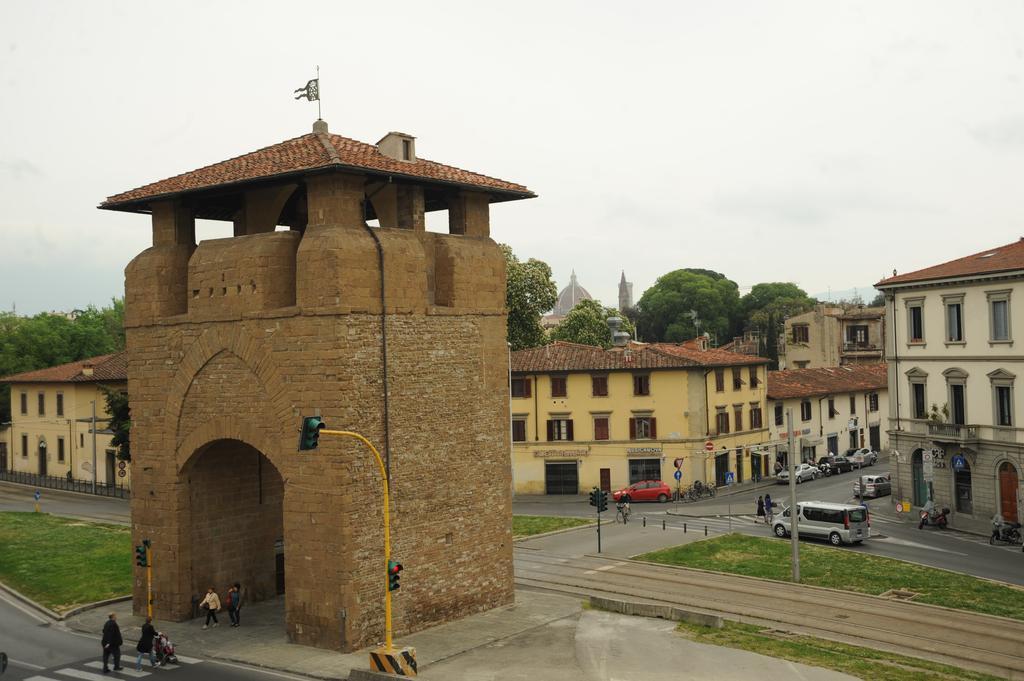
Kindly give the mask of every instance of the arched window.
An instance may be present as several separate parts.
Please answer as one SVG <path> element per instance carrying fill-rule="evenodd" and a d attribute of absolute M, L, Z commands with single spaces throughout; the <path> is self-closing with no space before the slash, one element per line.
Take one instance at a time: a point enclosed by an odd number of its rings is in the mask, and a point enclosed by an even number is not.
<path fill-rule="evenodd" d="M 970 464 L 964 456 L 964 465 L 960 470 L 956 470 L 954 474 L 956 509 L 959 512 L 969 514 L 973 513 L 973 496 Z"/>

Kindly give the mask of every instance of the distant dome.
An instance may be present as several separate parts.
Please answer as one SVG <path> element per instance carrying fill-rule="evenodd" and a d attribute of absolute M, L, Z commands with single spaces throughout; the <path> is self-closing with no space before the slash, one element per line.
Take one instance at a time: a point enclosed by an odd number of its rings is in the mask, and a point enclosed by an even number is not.
<path fill-rule="evenodd" d="M 579 284 L 574 270 L 573 269 L 569 285 L 562 290 L 559 294 L 557 302 L 553 311 L 553 315 L 565 317 L 581 300 L 593 300 L 593 297 Z"/>

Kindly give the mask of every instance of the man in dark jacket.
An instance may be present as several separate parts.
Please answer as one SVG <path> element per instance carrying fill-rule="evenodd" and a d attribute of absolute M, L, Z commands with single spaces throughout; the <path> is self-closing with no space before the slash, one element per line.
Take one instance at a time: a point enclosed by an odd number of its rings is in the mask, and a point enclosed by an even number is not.
<path fill-rule="evenodd" d="M 114 661 L 114 670 L 118 671 L 122 669 L 120 662 L 120 647 L 123 643 L 122 636 L 118 625 L 116 621 L 116 613 L 110 613 L 108 617 L 108 621 L 104 624 L 101 641 L 103 649 L 103 673 L 109 673 L 108 660 L 112 654 Z"/>

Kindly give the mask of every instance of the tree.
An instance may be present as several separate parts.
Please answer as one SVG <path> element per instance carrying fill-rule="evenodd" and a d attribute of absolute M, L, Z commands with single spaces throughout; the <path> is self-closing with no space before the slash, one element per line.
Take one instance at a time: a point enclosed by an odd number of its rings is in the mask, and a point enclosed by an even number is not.
<path fill-rule="evenodd" d="M 868 305 L 870 307 L 884 307 L 886 302 L 885 298 L 885 294 L 883 292 L 879 292 L 870 302 Z"/>
<path fill-rule="evenodd" d="M 618 317 L 623 320 L 620 329 L 635 337 L 635 329 L 631 321 L 614 309 L 602 307 L 596 300 L 583 300 L 574 307 L 560 324 L 550 332 L 551 340 L 559 340 L 601 347 L 606 349 L 612 346 L 612 336 L 606 320 L 611 317 Z"/>
<path fill-rule="evenodd" d="M 660 277 L 653 286 L 644 292 L 638 304 L 640 313 L 636 331 L 647 341 L 660 341 L 677 342 L 692 338 L 705 331 L 715 335 L 720 339 L 731 337 L 739 308 L 739 295 L 736 283 L 724 277 L 716 278 L 709 274 L 684 270 L 676 270 Z"/>
<path fill-rule="evenodd" d="M 0 313 L 0 377 L 116 352 L 124 348 L 123 301 L 114 299 L 110 308 L 97 309 L 91 306 L 75 315 L 73 319 L 61 314 L 42 313 L 29 317 L 21 317 L 13 313 Z M 9 384 L 0 386 L 0 424 L 11 420 Z"/>
<path fill-rule="evenodd" d="M 778 367 L 778 338 L 786 318 L 812 309 L 815 303 L 801 288 L 792 283 L 772 282 L 756 284 L 741 300 L 741 304 L 746 330 L 758 332 L 764 340 L 768 358 L 772 360 L 772 368 Z"/>
<path fill-rule="evenodd" d="M 100 389 L 104 394 L 107 411 L 111 416 L 109 427 L 114 433 L 110 444 L 116 448 L 117 458 L 126 461 L 131 462 L 130 441 L 130 429 L 131 425 L 129 401 L 127 392 L 123 390 L 100 385 Z"/>
<path fill-rule="evenodd" d="M 508 310 L 508 340 L 513 350 L 540 346 L 547 342 L 547 337 L 540 323 L 541 316 L 556 305 L 558 292 L 550 268 L 546 263 L 532 258 L 525 262 L 521 262 L 507 245 L 501 243 L 500 247 L 505 256 L 507 272 L 506 303 Z"/>

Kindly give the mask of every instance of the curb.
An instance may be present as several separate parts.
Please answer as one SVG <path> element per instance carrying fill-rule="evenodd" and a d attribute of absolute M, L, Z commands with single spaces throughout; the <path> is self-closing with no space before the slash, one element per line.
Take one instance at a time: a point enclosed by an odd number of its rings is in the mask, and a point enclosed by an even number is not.
<path fill-rule="evenodd" d="M 62 614 L 45 607 L 0 581 L 0 590 L 27 606 L 55 621 L 64 621 L 69 618 L 90 610 L 121 602 L 133 599 L 131 595 L 117 597 L 78 606 Z"/>
<path fill-rule="evenodd" d="M 514 544 L 526 541 L 575 531 L 590 528 L 597 528 L 597 522 L 591 522 L 587 524 L 554 530 L 547 532 L 512 539 Z"/>
<path fill-rule="evenodd" d="M 673 606 L 614 599 L 590 595 L 589 600 L 590 605 L 596 608 L 626 615 L 654 618 L 685 622 L 712 628 L 723 628 L 725 620 L 721 616 L 707 614 Z"/>

